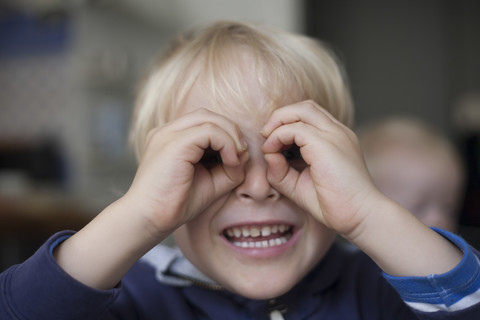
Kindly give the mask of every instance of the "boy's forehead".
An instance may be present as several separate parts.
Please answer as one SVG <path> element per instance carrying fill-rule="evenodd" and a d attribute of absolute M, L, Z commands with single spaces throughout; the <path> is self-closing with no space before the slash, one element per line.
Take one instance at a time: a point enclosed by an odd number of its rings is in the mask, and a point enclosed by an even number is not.
<path fill-rule="evenodd" d="M 288 103 L 297 102 L 291 100 L 304 95 L 291 88 L 276 82 L 278 76 L 274 76 L 275 71 L 261 59 L 257 59 L 252 51 L 243 47 L 236 47 L 236 49 L 227 52 L 223 58 L 230 57 L 225 61 L 215 61 L 215 64 L 205 64 L 205 56 L 200 56 L 194 65 L 194 71 L 192 75 L 195 79 L 192 85 L 185 94 L 173 117 L 177 117 L 200 108 L 206 108 L 235 120 L 240 121 L 256 122 L 263 125 L 274 110 Z"/>
<path fill-rule="evenodd" d="M 192 87 L 179 107 L 177 116 L 181 116 L 201 108 L 204 108 L 224 116 L 239 124 L 251 124 L 255 123 L 260 125 L 264 124 L 273 111 L 271 107 L 271 102 L 268 98 L 268 94 L 260 89 L 252 83 L 245 83 L 248 88 L 248 97 L 242 97 L 245 99 L 239 99 L 239 97 L 227 94 L 219 97 L 209 88 L 201 82 L 196 82 Z"/>

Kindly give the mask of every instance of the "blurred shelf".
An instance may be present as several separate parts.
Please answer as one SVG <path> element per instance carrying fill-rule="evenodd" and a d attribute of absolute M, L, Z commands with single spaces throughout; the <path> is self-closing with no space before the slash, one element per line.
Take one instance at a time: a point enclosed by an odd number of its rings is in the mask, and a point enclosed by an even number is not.
<path fill-rule="evenodd" d="M 38 238 L 43 238 L 61 230 L 79 230 L 91 220 L 94 214 L 86 209 L 78 202 L 70 199 L 59 197 L 30 196 L 26 197 L 10 197 L 0 195 L 0 236 Z"/>

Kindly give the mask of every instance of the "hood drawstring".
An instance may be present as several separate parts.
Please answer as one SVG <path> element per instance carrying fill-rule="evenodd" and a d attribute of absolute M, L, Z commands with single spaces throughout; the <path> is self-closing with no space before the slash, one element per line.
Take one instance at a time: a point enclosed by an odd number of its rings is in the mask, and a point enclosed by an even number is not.
<path fill-rule="evenodd" d="M 269 312 L 270 320 L 284 320 L 283 314 L 287 312 L 287 307 L 284 305 L 280 303 L 275 299 L 272 299 L 268 301 L 269 308 Z"/>
<path fill-rule="evenodd" d="M 284 319 L 281 312 L 277 310 L 273 310 L 272 312 L 271 310 L 269 317 L 270 315 L 270 320 L 284 320 Z"/>

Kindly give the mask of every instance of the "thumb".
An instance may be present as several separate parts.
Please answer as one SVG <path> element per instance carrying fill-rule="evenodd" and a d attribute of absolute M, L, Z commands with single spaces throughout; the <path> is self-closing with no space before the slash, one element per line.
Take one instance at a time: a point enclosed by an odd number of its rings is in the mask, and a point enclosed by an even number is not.
<path fill-rule="evenodd" d="M 268 153 L 264 155 L 265 160 L 267 163 L 267 178 L 270 184 L 278 191 L 288 198 L 294 201 L 295 195 L 295 190 L 296 182 L 300 174 L 294 169 L 290 167 L 284 156 L 280 153 Z"/>
<path fill-rule="evenodd" d="M 228 192 L 233 189 L 239 185 L 244 181 L 245 175 L 245 163 L 249 160 L 249 155 L 248 151 L 244 151 L 239 157 L 239 163 L 236 165 L 228 165 L 224 164 L 211 169 L 210 172 L 213 185 L 214 189 L 214 197 L 217 198 Z"/>

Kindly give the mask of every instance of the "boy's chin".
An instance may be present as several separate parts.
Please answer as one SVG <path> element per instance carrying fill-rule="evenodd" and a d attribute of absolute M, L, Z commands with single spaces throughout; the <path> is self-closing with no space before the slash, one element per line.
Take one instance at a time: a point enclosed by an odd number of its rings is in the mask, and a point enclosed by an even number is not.
<path fill-rule="evenodd" d="M 297 281 L 286 282 L 282 279 L 283 280 L 275 282 L 270 280 L 267 284 L 265 281 L 256 282 L 251 280 L 249 283 L 235 284 L 229 284 L 223 285 L 227 290 L 239 295 L 250 299 L 259 300 L 266 300 L 278 297 L 286 293 L 292 289 L 295 285 Z"/>
<path fill-rule="evenodd" d="M 237 294 L 243 297 L 248 298 L 254 300 L 267 300 L 276 298 L 286 293 L 290 290 L 290 288 L 287 290 L 279 290 L 260 292 L 252 292 L 248 291 L 244 292 L 234 292 Z"/>

